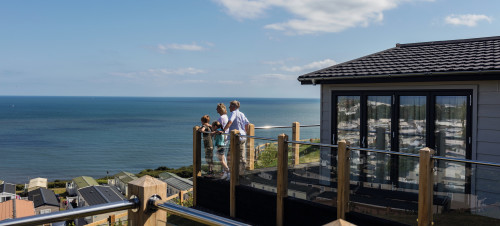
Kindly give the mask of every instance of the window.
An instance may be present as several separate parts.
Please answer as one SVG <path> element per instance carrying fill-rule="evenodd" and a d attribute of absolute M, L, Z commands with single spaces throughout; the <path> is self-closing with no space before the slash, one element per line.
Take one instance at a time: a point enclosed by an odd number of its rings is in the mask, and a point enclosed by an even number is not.
<path fill-rule="evenodd" d="M 436 150 L 436 155 L 471 159 L 471 90 L 424 90 L 416 91 L 340 91 L 332 93 L 332 136 L 334 144 L 344 139 L 350 142 L 351 146 L 409 153 L 418 153 L 421 148 L 430 147 Z M 360 151 L 351 153 L 351 180 L 355 181 L 385 184 L 391 184 L 397 187 L 412 189 L 418 189 L 418 181 L 415 177 L 418 173 L 418 159 L 386 155 Z M 448 163 L 438 162 L 439 167 L 438 176 L 447 180 L 438 180 L 444 183 L 437 186 L 439 191 L 459 190 L 465 192 L 470 191 L 470 175 L 466 176 L 467 164 Z"/>
<path fill-rule="evenodd" d="M 46 214 L 51 213 L 51 209 L 43 209 L 45 210 L 40 210 L 40 214 Z"/>

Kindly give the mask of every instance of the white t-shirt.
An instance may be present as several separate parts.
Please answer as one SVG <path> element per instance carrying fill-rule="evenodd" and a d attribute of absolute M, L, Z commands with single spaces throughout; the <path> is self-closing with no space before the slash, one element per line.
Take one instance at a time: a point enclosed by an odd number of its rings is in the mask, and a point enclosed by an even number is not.
<path fill-rule="evenodd" d="M 224 114 L 220 116 L 217 121 L 221 123 L 223 129 L 225 127 L 228 122 L 228 118 L 227 114 Z M 224 133 L 228 133 L 229 129 L 228 127 L 228 129 L 224 131 Z"/>

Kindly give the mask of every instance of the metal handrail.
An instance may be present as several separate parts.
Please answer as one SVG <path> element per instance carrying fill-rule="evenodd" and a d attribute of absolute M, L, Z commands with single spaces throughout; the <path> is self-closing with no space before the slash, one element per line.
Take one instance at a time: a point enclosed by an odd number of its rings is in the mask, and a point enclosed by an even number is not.
<path fill-rule="evenodd" d="M 437 156 L 432 156 L 433 159 L 443 160 L 450 161 L 466 163 L 471 163 L 481 165 L 491 166 L 500 167 L 500 164 L 498 163 L 482 161 L 472 160 L 462 159 L 449 157 Z"/>
<path fill-rule="evenodd" d="M 84 207 L 78 208 L 46 214 L 37 215 L 20 218 L 5 220 L 0 222 L 0 226 L 7 226 L 14 225 L 18 226 L 27 225 L 40 225 L 48 223 L 52 223 L 61 221 L 72 220 L 77 218 L 90 216 L 102 214 L 117 211 L 137 208 L 139 205 L 139 201 L 138 197 L 133 199 L 115 202 Z"/>
<path fill-rule="evenodd" d="M 433 155 L 431 158 L 433 159 L 449 161 L 467 163 L 490 166 L 500 167 L 500 163 L 490 162 L 484 161 L 472 160 L 456 158 L 440 156 Z M 352 150 L 355 150 L 371 152 L 384 154 L 404 156 L 418 158 L 421 156 L 419 154 L 411 153 L 397 152 L 385 150 L 372 149 L 368 148 L 352 147 L 348 147 Z M 337 148 L 338 145 L 318 143 L 299 141 L 288 140 L 287 143 L 300 144 L 309 145 L 313 145 L 323 147 Z M 278 141 L 277 139 L 271 138 L 260 137 L 245 135 L 237 134 L 237 136 L 263 140 Z M 226 135 L 231 135 L 228 133 L 222 133 Z"/>
<path fill-rule="evenodd" d="M 133 199 L 109 203 L 77 208 L 74 209 L 46 214 L 30 216 L 21 218 L 11 219 L 0 221 L 0 226 L 9 226 L 14 225 L 18 226 L 31 225 L 41 225 L 43 224 L 71 220 L 78 218 L 108 213 L 118 211 L 138 208 L 140 204 L 140 200 L 137 198 Z M 197 210 L 189 208 L 166 202 L 160 204 L 160 200 L 154 203 L 157 208 L 171 213 L 191 220 L 209 225 L 235 225 L 242 226 L 247 224 Z"/>
<path fill-rule="evenodd" d="M 284 128 L 293 128 L 293 126 L 263 126 L 261 127 L 256 127 L 253 129 L 267 129 Z M 301 125 L 298 127 L 317 127 L 321 125 L 319 124 L 315 124 L 311 125 Z"/>
<path fill-rule="evenodd" d="M 194 221 L 209 225 L 233 225 L 240 226 L 249 225 L 243 223 L 208 213 L 194 209 L 185 207 L 170 203 L 167 202 L 163 203 L 154 203 L 157 208 L 171 213 Z"/>

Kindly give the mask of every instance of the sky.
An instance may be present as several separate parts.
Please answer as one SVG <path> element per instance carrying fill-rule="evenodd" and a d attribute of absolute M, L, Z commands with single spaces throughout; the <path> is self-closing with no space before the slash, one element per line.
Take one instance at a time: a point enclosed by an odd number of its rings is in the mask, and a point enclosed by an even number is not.
<path fill-rule="evenodd" d="M 300 85 L 296 78 L 300 75 L 391 48 L 396 44 L 500 36 L 500 1 L 496 0 L 240 0 L 154 0 L 142 1 L 120 0 L 92 0 L 80 1 L 48 0 L 0 0 L 0 96 L 123 96 L 152 97 L 251 97 L 320 98 L 320 86 Z"/>

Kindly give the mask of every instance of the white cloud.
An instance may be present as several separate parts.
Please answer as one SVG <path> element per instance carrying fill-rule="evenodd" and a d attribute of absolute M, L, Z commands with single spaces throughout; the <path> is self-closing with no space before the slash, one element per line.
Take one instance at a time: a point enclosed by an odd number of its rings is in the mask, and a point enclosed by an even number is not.
<path fill-rule="evenodd" d="M 266 9 L 272 6 L 266 1 L 256 0 L 258 1 L 238 0 L 215 0 L 223 5 L 226 9 L 226 13 L 238 19 L 256 18 L 262 15 Z"/>
<path fill-rule="evenodd" d="M 194 83 L 197 84 L 202 83 L 206 83 L 206 81 L 204 80 L 184 80 L 180 82 L 185 83 L 192 83 L 190 84 Z"/>
<path fill-rule="evenodd" d="M 220 80 L 222 81 L 217 81 L 217 83 L 225 85 L 240 85 L 244 83 L 242 81 L 238 81 L 224 80 Z"/>
<path fill-rule="evenodd" d="M 196 74 L 205 73 L 205 71 L 203 70 L 190 67 L 186 68 L 170 69 L 149 69 L 145 71 L 133 72 L 114 72 L 110 73 L 111 75 L 130 78 L 138 78 L 157 77 L 162 77 L 172 75 L 185 75 L 189 74 L 193 75 Z"/>
<path fill-rule="evenodd" d="M 174 50 L 193 51 L 202 51 L 206 49 L 206 48 L 195 43 L 191 44 L 179 44 L 173 43 L 171 44 L 165 44 L 167 45 L 162 44 L 158 44 L 155 49 L 161 53 L 165 53 L 170 50 Z M 213 44 L 207 42 L 206 45 L 209 46 L 213 46 Z"/>
<path fill-rule="evenodd" d="M 281 70 L 289 72 L 298 72 L 308 70 L 312 70 L 319 69 L 331 66 L 336 64 L 338 63 L 331 59 L 325 59 L 325 60 L 313 62 L 306 65 L 300 66 L 290 66 L 292 67 L 287 66 L 283 66 L 282 65 Z"/>
<path fill-rule="evenodd" d="M 282 31 L 289 35 L 300 34 L 312 34 L 322 32 L 339 32 L 352 27 L 363 26 L 367 26 L 372 23 L 382 22 L 383 18 L 383 12 L 397 7 L 402 0 L 307 0 L 215 0 L 225 7 L 228 14 L 238 19 L 256 18 L 263 15 L 266 10 L 273 8 L 283 9 L 292 15 L 294 18 L 281 22 L 265 25 L 265 28 Z"/>
<path fill-rule="evenodd" d="M 281 74 L 263 74 L 255 77 L 260 80 L 263 79 L 280 80 L 295 80 L 296 78 L 296 76 L 285 75 Z"/>
<path fill-rule="evenodd" d="M 150 69 L 146 72 L 148 72 L 148 74 L 156 76 L 167 75 L 178 75 L 193 74 L 197 74 L 204 73 L 204 71 L 203 70 L 190 67 L 186 68 L 170 69 Z"/>
<path fill-rule="evenodd" d="M 486 21 L 490 23 L 493 21 L 492 17 L 489 17 L 485 15 L 472 14 L 456 15 L 453 14 L 448 16 L 445 19 L 445 23 L 459 26 L 460 25 L 466 26 L 473 27 L 477 26 L 478 22 L 482 21 Z"/>

